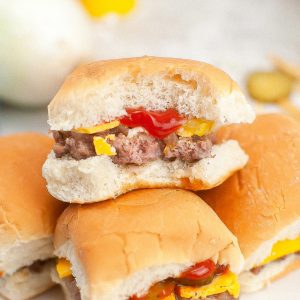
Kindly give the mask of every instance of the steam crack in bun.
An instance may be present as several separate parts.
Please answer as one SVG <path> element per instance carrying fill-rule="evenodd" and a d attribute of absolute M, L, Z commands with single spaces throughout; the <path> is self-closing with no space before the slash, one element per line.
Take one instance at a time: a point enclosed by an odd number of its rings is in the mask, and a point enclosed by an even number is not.
<path fill-rule="evenodd" d="M 72 205 L 63 213 L 58 222 L 55 234 L 55 251 L 57 255 L 70 261 L 72 265 L 72 272 L 81 293 L 81 300 L 99 299 L 108 300 L 116 299 L 126 300 L 133 295 L 146 293 L 150 286 L 154 283 L 173 276 L 177 276 L 189 266 L 210 258 L 221 264 L 228 264 L 233 272 L 238 272 L 243 264 L 243 260 L 236 239 L 215 214 L 199 197 L 189 191 L 168 189 L 154 189 L 152 190 L 140 190 L 128 193 L 115 200 L 111 200 L 101 203 L 85 205 Z"/>
<path fill-rule="evenodd" d="M 220 129 L 216 136 L 217 140 L 232 138 L 237 140 L 249 155 L 249 161 L 246 167 L 235 174 L 220 186 L 212 190 L 199 193 L 215 211 L 222 220 L 237 237 L 243 254 L 245 258 L 244 272 L 240 275 L 240 280 L 242 291 L 253 291 L 263 287 L 272 280 L 285 273 L 294 266 L 299 265 L 300 257 L 298 251 L 300 244 L 300 204 L 299 200 L 300 190 L 300 126 L 298 122 L 286 116 L 278 114 L 259 115 L 252 125 L 231 125 Z M 283 256 L 270 258 L 274 245 L 277 253 L 282 252 Z"/>
<path fill-rule="evenodd" d="M 27 299 L 43 291 L 53 285 L 50 279 L 50 268 L 47 262 L 38 275 L 28 267 L 38 260 L 47 261 L 53 257 L 53 234 L 56 221 L 64 206 L 47 192 L 46 185 L 41 173 L 42 165 L 53 143 L 49 138 L 43 135 L 32 133 L 21 133 L 0 138 L 0 275 L 0 295 L 10 299 Z"/>
<path fill-rule="evenodd" d="M 149 57 L 102 61 L 78 67 L 67 79 L 49 106 L 49 124 L 54 136 L 56 143 L 42 170 L 50 193 L 62 201 L 74 203 L 96 202 L 112 198 L 134 189 L 160 187 L 179 187 L 193 190 L 208 189 L 221 183 L 233 173 L 247 163 L 247 157 L 237 142 L 230 140 L 218 145 L 214 143 L 210 127 L 217 128 L 220 124 L 229 123 L 252 122 L 254 118 L 254 113 L 235 82 L 222 71 L 205 63 L 181 59 Z M 189 132 L 182 136 L 175 130 L 166 139 L 154 137 L 140 125 L 136 128 L 127 127 L 119 120 L 130 115 L 128 109 L 142 109 L 148 113 L 153 111 L 158 114 L 171 112 L 178 115 L 180 130 L 189 119 L 199 122 L 198 133 Z M 122 125 L 105 131 L 97 132 L 97 126 L 116 121 L 120 121 Z M 102 145 L 99 150 L 93 142 L 93 138 L 100 139 Z"/>

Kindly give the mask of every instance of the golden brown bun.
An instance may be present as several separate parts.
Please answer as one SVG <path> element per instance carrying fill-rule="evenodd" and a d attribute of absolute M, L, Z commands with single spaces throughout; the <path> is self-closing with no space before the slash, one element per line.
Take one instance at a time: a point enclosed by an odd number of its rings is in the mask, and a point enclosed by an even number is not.
<path fill-rule="evenodd" d="M 47 191 L 44 178 L 42 178 L 41 169 L 48 152 L 52 146 L 52 140 L 46 136 L 35 133 L 23 133 L 0 137 L 0 245 L 0 271 L 6 274 L 12 274 L 21 267 L 29 265 L 39 259 L 44 260 L 53 256 L 53 247 L 52 238 L 57 219 L 64 207 L 62 203 L 54 199 Z"/>
<path fill-rule="evenodd" d="M 204 201 L 194 194 L 188 191 L 172 189 L 150 189 L 131 192 L 116 199 L 95 204 L 83 205 L 73 205 L 67 208 L 59 219 L 55 234 L 55 248 L 58 256 L 67 257 L 73 264 L 73 273 L 76 277 L 78 285 L 81 289 L 83 299 L 127 299 L 129 295 L 147 290 L 152 283 L 176 275 L 190 264 L 212 258 L 220 263 L 230 264 L 232 271 L 239 271 L 243 261 L 236 239 Z M 138 280 L 139 284 L 134 284 L 134 280 Z"/>
<path fill-rule="evenodd" d="M 254 114 L 236 83 L 224 72 L 206 63 L 183 59 L 152 57 L 139 57 L 95 62 L 81 66 L 68 76 L 62 87 L 49 105 L 49 123 L 52 130 L 69 130 L 80 127 L 88 127 L 114 119 L 125 114 L 125 107 L 143 107 L 154 110 L 163 110 L 167 108 L 175 108 L 181 113 L 189 116 L 202 117 L 223 123 L 251 122 L 254 118 Z"/>
<path fill-rule="evenodd" d="M 249 161 L 245 168 L 235 174 L 220 186 L 211 190 L 199 193 L 215 211 L 218 215 L 238 239 L 242 252 L 246 259 L 246 270 L 261 262 L 270 252 L 272 246 L 277 240 L 298 237 L 300 230 L 300 141 L 300 124 L 287 116 L 278 114 L 259 115 L 252 125 L 232 125 L 221 128 L 217 134 L 217 141 L 230 138 L 237 140 L 249 156 Z M 247 265 L 248 257 L 250 259 Z"/>
<path fill-rule="evenodd" d="M 48 153 L 52 147 L 53 141 L 46 136 L 35 133 L 24 133 L 0 137 L 0 203 L 1 243 L 13 243 L 16 238 L 29 239 L 40 236 L 51 235 L 54 230 L 57 218 L 62 211 L 64 206 L 47 192 L 45 181 L 42 177 L 41 170 Z"/>

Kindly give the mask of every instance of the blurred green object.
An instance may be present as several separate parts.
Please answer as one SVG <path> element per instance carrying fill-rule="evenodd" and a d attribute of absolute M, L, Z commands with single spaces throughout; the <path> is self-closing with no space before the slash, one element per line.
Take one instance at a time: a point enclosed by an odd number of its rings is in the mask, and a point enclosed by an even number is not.
<path fill-rule="evenodd" d="M 10 104 L 22 106 L 42 106 L 47 104 L 55 94 L 67 74 L 74 69 L 77 65 L 89 60 L 93 49 L 91 23 L 79 2 L 72 0 L 9 0 L 11 1 L 0 1 L 0 98 Z"/>

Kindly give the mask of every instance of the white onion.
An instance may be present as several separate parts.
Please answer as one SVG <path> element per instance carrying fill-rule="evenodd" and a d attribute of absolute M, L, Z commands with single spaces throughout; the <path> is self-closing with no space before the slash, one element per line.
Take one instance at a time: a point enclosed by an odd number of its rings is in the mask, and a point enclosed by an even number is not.
<path fill-rule="evenodd" d="M 92 33 L 90 21 L 83 8 L 76 0 L 0 0 L 0 98 L 9 103 L 25 106 L 42 106 L 49 102 L 56 92 L 67 74 L 79 64 L 88 61 L 92 52 Z"/>

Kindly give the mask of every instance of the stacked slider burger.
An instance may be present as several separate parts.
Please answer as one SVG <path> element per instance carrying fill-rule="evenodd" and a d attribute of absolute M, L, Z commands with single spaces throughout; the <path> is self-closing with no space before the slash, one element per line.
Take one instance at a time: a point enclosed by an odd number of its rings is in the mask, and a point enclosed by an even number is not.
<path fill-rule="evenodd" d="M 46 179 L 49 192 L 59 200 L 74 203 L 86 203 L 106 200 L 138 188 L 169 187 L 177 187 L 193 190 L 208 189 L 220 184 L 233 173 L 247 163 L 247 156 L 235 140 L 228 140 L 217 144 L 213 137 L 214 130 L 221 124 L 231 123 L 252 122 L 255 115 L 234 81 L 219 69 L 207 64 L 189 60 L 151 57 L 137 58 L 103 61 L 81 66 L 70 75 L 49 105 L 49 122 L 55 141 L 55 145 L 43 168 L 43 173 Z"/>
<path fill-rule="evenodd" d="M 243 259 L 236 239 L 208 205 L 196 195 L 188 191 L 172 189 L 150 189 L 130 192 L 114 200 L 85 205 L 72 205 L 61 215 L 56 229 L 55 238 L 56 253 L 60 258 L 57 265 L 57 271 L 54 275 L 54 280 L 61 284 L 68 300 L 146 300 L 150 299 L 165 300 L 188 299 L 233 300 L 239 298 L 239 286 L 237 275 L 243 264 Z"/>
<path fill-rule="evenodd" d="M 41 173 L 41 167 L 53 143 L 47 136 L 33 133 L 22 133 L 0 138 L 0 234 L 1 238 L 0 249 L 0 299 L 22 300 L 31 298 L 54 286 L 49 273 L 55 264 L 53 244 L 53 234 L 57 219 L 64 207 L 63 203 L 56 200 L 47 192 L 46 185 Z"/>
<path fill-rule="evenodd" d="M 300 203 L 299 199 L 300 189 L 300 127 L 298 122 L 286 116 L 278 114 L 259 115 L 252 125 L 233 125 L 222 128 L 217 135 L 217 141 L 230 138 L 237 139 L 249 155 L 249 161 L 246 167 L 234 175 L 219 187 L 200 194 L 216 212 L 222 220 L 237 237 L 243 254 L 245 258 L 245 263 L 240 278 L 241 287 L 243 292 L 251 292 L 262 288 L 272 281 L 295 269 L 300 267 Z"/>
<path fill-rule="evenodd" d="M 68 299 L 94 300 L 99 299 L 115 300 L 154 299 L 234 299 L 239 297 L 239 287 L 236 275 L 244 262 L 235 238 L 207 205 L 197 196 L 187 191 L 169 188 L 182 188 L 188 190 L 208 189 L 220 184 L 247 163 L 248 157 L 236 141 L 231 139 L 217 144 L 213 133 L 221 124 L 253 122 L 254 114 L 238 87 L 225 73 L 205 63 L 187 60 L 149 57 L 138 58 L 104 61 L 81 66 L 69 76 L 49 106 L 49 122 L 55 142 L 53 149 L 43 167 L 43 171 L 49 192 L 62 201 L 73 203 L 60 217 L 55 234 L 55 250 L 59 258 L 53 279 L 61 284 Z"/>

